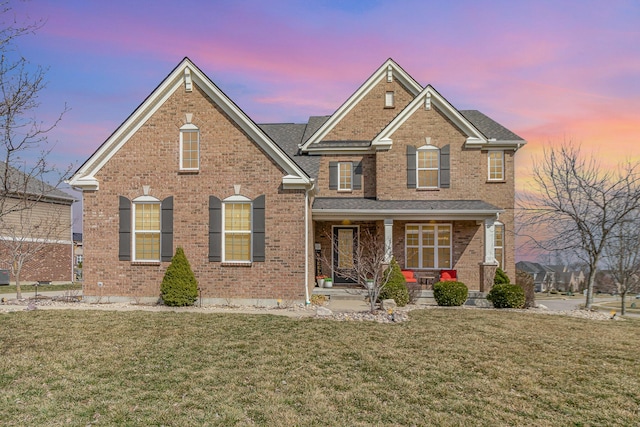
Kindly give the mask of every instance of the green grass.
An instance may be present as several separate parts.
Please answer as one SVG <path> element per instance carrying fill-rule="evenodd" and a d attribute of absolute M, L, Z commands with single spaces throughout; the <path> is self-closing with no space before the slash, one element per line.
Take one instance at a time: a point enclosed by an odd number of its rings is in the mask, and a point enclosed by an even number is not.
<path fill-rule="evenodd" d="M 41 285 L 37 286 L 38 292 L 61 291 L 70 290 L 82 290 L 82 283 L 67 283 L 69 284 L 52 285 Z M 13 285 L 0 286 L 0 294 L 14 294 L 15 298 L 16 291 L 16 287 L 13 283 Z M 21 284 L 21 293 L 34 293 L 36 289 L 36 286 L 29 284 L 30 285 Z"/>
<path fill-rule="evenodd" d="M 566 317 L 488 310 L 454 309 L 413 310 L 410 321 L 400 324 L 381 324 L 366 322 L 338 322 L 314 319 L 298 320 L 270 315 L 248 315 L 157 312 L 47 311 L 17 312 L 0 315 L 0 419 L 3 425 L 102 425 L 231 426 L 235 425 L 304 426 L 408 426 L 412 425 L 475 426 L 635 426 L 640 424 L 640 378 L 638 344 L 640 321 L 591 321 Z"/>

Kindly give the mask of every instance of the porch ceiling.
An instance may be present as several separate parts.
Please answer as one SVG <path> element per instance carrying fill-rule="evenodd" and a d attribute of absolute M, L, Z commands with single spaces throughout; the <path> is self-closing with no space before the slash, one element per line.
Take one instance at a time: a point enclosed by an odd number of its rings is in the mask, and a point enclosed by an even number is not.
<path fill-rule="evenodd" d="M 312 210 L 313 220 L 378 220 L 387 219 L 410 220 L 481 220 L 493 218 L 497 218 L 504 210 L 481 200 L 380 200 L 365 198 L 316 198 L 313 203 Z"/>

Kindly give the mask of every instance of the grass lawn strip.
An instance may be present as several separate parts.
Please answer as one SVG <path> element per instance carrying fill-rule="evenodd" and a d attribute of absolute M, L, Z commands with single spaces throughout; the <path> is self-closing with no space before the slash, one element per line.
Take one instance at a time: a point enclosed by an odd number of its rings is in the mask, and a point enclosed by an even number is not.
<path fill-rule="evenodd" d="M 409 323 L 381 324 L 370 322 L 333 322 L 314 319 L 295 320 L 279 316 L 161 312 L 39 311 L 0 314 L 0 415 L 3 425 L 165 425 L 169 426 L 232 425 L 325 425 L 348 426 L 389 425 L 640 425 L 640 388 L 637 343 L 640 321 L 597 321 L 500 311 L 431 309 L 412 311 Z"/>

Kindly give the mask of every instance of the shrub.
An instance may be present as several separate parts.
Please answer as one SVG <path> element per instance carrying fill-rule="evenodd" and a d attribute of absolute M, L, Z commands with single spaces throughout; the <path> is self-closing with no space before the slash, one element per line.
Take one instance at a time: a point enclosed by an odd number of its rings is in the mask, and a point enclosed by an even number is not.
<path fill-rule="evenodd" d="M 523 308 L 525 303 L 525 295 L 523 290 L 519 285 L 503 284 L 498 284 L 493 287 L 487 296 L 487 300 L 493 303 L 495 308 Z"/>
<path fill-rule="evenodd" d="M 533 277 L 528 273 L 524 271 L 520 270 L 516 270 L 516 281 L 517 285 L 523 289 L 525 296 L 525 303 L 524 308 L 528 308 L 535 307 L 535 287 Z"/>
<path fill-rule="evenodd" d="M 170 264 L 165 273 L 161 286 L 161 295 L 165 304 L 169 306 L 186 306 L 193 305 L 197 298 L 197 282 L 182 248 L 178 246 L 176 253 L 172 259 Z"/>
<path fill-rule="evenodd" d="M 503 284 L 507 284 L 511 283 L 509 278 L 503 270 L 499 267 L 496 270 L 494 278 L 494 285 Z"/>
<path fill-rule="evenodd" d="M 395 259 L 392 259 L 389 267 L 385 272 L 383 277 L 387 277 L 390 268 L 390 277 L 388 281 L 381 290 L 379 296 L 379 300 L 389 299 L 393 299 L 399 307 L 405 306 L 409 301 L 409 294 L 406 283 L 406 280 L 398 264 Z"/>
<path fill-rule="evenodd" d="M 468 288 L 464 283 L 452 281 L 434 283 L 433 289 L 434 297 L 439 306 L 460 306 L 464 304 L 468 296 Z"/>

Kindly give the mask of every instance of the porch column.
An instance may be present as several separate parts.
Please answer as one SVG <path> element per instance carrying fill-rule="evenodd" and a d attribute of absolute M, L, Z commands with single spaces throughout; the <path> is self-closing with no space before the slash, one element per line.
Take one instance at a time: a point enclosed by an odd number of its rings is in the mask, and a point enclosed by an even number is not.
<path fill-rule="evenodd" d="M 490 264 L 497 265 L 497 262 L 495 258 L 495 217 L 490 219 L 485 219 L 484 222 L 485 233 L 484 231 L 485 238 L 484 244 L 485 248 L 484 259 L 484 264 Z"/>
<path fill-rule="evenodd" d="M 393 219 L 384 219 L 385 240 L 384 242 L 385 246 L 385 263 L 390 263 L 393 253 Z"/>

